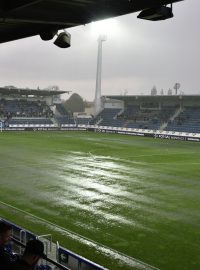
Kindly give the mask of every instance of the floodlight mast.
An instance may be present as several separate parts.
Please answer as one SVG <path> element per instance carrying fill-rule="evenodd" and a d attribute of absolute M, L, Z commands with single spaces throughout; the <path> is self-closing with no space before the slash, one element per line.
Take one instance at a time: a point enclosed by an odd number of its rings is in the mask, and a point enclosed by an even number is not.
<path fill-rule="evenodd" d="M 98 39 L 98 49 L 97 64 L 96 81 L 95 101 L 95 115 L 96 115 L 100 112 L 101 108 L 101 84 L 102 66 L 102 43 L 107 40 L 107 37 L 104 35 L 100 35 Z"/>

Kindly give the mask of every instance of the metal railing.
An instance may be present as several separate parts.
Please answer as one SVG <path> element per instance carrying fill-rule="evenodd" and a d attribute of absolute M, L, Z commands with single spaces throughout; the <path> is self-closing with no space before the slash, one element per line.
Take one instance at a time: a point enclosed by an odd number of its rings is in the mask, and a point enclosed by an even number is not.
<path fill-rule="evenodd" d="M 45 261 L 46 261 L 59 268 L 59 269 L 66 270 L 70 270 L 68 267 L 64 266 L 61 264 L 47 257 L 46 256 Z M 13 237 L 11 239 L 15 244 L 21 248 L 25 248 L 26 245 L 21 242 Z"/>

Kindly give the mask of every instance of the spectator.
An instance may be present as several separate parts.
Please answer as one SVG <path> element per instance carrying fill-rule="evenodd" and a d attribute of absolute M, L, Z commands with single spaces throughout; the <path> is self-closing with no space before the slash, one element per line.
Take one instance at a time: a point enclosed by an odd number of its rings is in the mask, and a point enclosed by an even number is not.
<path fill-rule="evenodd" d="M 0 269 L 8 269 L 9 266 L 11 262 L 11 258 L 9 254 L 6 250 L 5 248 L 6 244 L 8 244 L 10 240 L 12 232 L 12 226 L 3 221 L 0 221 Z"/>
<path fill-rule="evenodd" d="M 32 270 L 37 264 L 40 258 L 46 258 L 46 256 L 44 253 L 44 244 L 39 240 L 34 239 L 36 240 L 31 240 L 28 242 L 27 243 L 23 254 L 21 258 L 22 259 L 20 259 L 14 263 L 12 265 L 9 269 L 10 270 Z"/>

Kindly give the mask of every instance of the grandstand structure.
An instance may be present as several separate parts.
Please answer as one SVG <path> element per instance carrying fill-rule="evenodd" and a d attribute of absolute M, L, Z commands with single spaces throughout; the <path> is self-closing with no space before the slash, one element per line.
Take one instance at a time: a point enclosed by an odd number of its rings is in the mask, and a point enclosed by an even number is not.
<path fill-rule="evenodd" d="M 110 96 L 104 97 L 104 109 L 97 117 L 102 119 L 97 123 L 106 126 L 121 127 L 138 129 L 149 130 L 154 130 L 178 132 L 196 133 L 200 133 L 200 95 L 161 95 L 151 96 L 146 95 L 126 96 Z"/>
<path fill-rule="evenodd" d="M 61 95 L 69 92 L 65 91 L 60 91 L 25 89 L 14 89 L 0 88 L 0 114 L 1 126 L 3 130 L 47 130 L 64 130 L 73 129 L 88 130 L 118 133 L 126 132 L 131 134 L 140 133 L 163 136 L 164 135 L 189 136 L 200 138 L 200 95 L 158 95 L 154 96 L 144 95 L 126 96 L 128 95 L 112 96 L 101 96 L 101 111 L 95 116 L 84 113 L 78 113 L 71 115 L 62 104 Z"/>
<path fill-rule="evenodd" d="M 63 94 L 70 93 L 67 91 L 39 90 L 40 89 L 28 89 L 10 88 L 4 87 L 6 88 L 0 88 L 0 119 L 2 123 L 3 128 L 28 127 L 56 127 L 55 116 L 59 116 L 66 113 L 65 109 L 61 104 L 61 95 Z"/>

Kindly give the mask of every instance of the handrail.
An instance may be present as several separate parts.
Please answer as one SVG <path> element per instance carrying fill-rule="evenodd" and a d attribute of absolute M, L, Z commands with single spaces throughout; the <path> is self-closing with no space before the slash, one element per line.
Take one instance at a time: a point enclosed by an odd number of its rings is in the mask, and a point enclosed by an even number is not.
<path fill-rule="evenodd" d="M 58 267 L 60 268 L 58 269 L 66 270 L 70 270 L 68 267 L 64 266 L 61 264 L 47 257 L 46 256 L 45 260 Z M 11 237 L 11 240 L 18 245 L 24 248 L 25 248 L 26 245 L 25 245 L 13 237 Z"/>
<path fill-rule="evenodd" d="M 48 240 L 47 236 L 48 237 L 50 238 L 49 243 L 50 241 L 50 253 L 52 250 L 52 235 L 50 234 L 43 234 L 45 235 L 41 235 L 37 236 L 37 239 L 44 238 L 46 237 Z M 48 248 L 47 246 L 47 250 L 48 252 Z"/>

